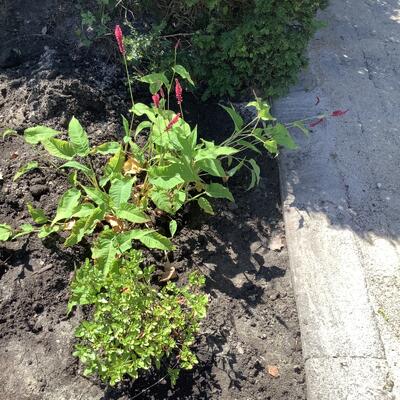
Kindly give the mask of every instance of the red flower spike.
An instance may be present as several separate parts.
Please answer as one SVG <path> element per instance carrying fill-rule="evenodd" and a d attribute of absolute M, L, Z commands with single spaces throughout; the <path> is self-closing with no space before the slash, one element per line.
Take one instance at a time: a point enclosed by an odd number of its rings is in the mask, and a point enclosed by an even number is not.
<path fill-rule="evenodd" d="M 179 81 L 178 79 L 175 79 L 176 84 L 175 87 L 175 93 L 177 101 L 177 102 L 179 105 L 181 104 L 183 100 L 183 96 L 182 95 L 183 91 Z"/>
<path fill-rule="evenodd" d="M 169 131 L 179 120 L 181 116 L 181 115 L 179 112 L 178 114 L 174 116 L 174 117 L 169 123 L 166 128 L 166 131 Z"/>
<path fill-rule="evenodd" d="M 310 127 L 311 128 L 312 128 L 318 125 L 324 121 L 325 119 L 326 118 L 322 118 L 318 119 L 318 120 L 314 122 L 309 125 Z"/>
<path fill-rule="evenodd" d="M 115 36 L 119 49 L 120 53 L 123 55 L 125 54 L 125 50 L 123 42 L 123 34 L 120 26 L 116 24 L 115 29 Z"/>
<path fill-rule="evenodd" d="M 181 40 L 179 38 L 175 45 L 175 51 L 177 51 L 180 46 L 180 44 Z"/>
<path fill-rule="evenodd" d="M 160 95 L 157 93 L 153 95 L 152 98 L 154 105 L 157 108 L 159 108 L 160 102 Z"/>
<path fill-rule="evenodd" d="M 331 115 L 333 117 L 340 117 L 346 114 L 349 110 L 349 109 L 345 110 L 337 110 L 332 112 Z"/>

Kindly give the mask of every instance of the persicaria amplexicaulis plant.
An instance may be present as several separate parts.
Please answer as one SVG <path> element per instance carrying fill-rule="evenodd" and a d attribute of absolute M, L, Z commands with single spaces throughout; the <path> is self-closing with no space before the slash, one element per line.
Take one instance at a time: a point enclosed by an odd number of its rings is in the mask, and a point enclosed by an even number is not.
<path fill-rule="evenodd" d="M 134 102 L 126 60 L 121 27 L 115 26 L 115 37 L 126 68 L 131 98 L 130 121 L 124 116 L 122 122 L 124 135 L 120 142 L 110 141 L 97 145 L 91 145 L 89 136 L 76 118 L 72 117 L 68 127 L 67 139 L 59 139 L 62 133 L 46 126 L 37 126 L 24 130 L 25 141 L 34 146 L 42 146 L 54 160 L 55 167 L 68 172 L 69 189 L 60 197 L 55 215 L 50 215 L 31 204 L 26 205 L 33 221 L 16 229 L 6 224 L 0 224 L 0 240 L 8 240 L 35 233 L 41 238 L 56 234 L 63 234 L 65 246 L 73 246 L 90 236 L 91 256 L 77 272 L 73 281 L 69 312 L 76 306 L 91 304 L 94 310 L 93 316 L 78 327 L 77 336 L 81 339 L 76 346 L 76 354 L 86 367 L 85 374 L 96 373 L 104 380 L 113 384 L 119 381 L 126 375 L 136 378 L 140 372 L 153 366 L 160 367 L 161 359 L 170 359 L 170 378 L 176 381 L 178 368 L 190 369 L 197 361 L 190 348 L 206 310 L 207 297 L 199 291 L 205 280 L 198 273 L 191 274 L 187 286 L 173 284 L 169 281 L 175 274 L 169 262 L 168 253 L 174 250 L 173 238 L 178 228 L 176 216 L 186 204 L 197 203 L 200 208 L 210 215 L 214 214 L 212 199 L 235 200 L 228 186 L 230 178 L 244 167 L 249 173 L 249 190 L 260 181 L 260 168 L 251 154 L 260 154 L 262 149 L 275 156 L 281 147 L 295 150 L 297 146 L 288 129 L 297 128 L 307 134 L 306 120 L 285 124 L 279 122 L 271 115 L 269 105 L 259 97 L 248 104 L 255 112 L 252 121 L 245 121 L 233 106 L 222 106 L 230 116 L 234 126 L 232 134 L 219 144 L 199 138 L 197 127 L 191 127 L 185 120 L 183 110 L 183 91 L 179 78 L 189 86 L 194 84 L 189 72 L 181 65 L 175 63 L 169 72 L 154 73 L 141 77 L 140 81 L 149 85 L 149 105 Z M 155 287 L 155 268 L 144 265 L 140 248 L 161 251 L 165 260 L 158 266 L 165 269 L 159 281 L 167 285 L 163 288 Z M 40 167 L 38 161 L 32 161 L 16 172 L 15 181 L 30 170 Z M 168 221 L 169 232 L 160 231 L 160 216 Z M 172 111 L 169 106 L 172 100 L 181 108 L 179 113 Z M 347 111 L 338 110 L 331 113 L 333 117 L 344 115 Z"/>

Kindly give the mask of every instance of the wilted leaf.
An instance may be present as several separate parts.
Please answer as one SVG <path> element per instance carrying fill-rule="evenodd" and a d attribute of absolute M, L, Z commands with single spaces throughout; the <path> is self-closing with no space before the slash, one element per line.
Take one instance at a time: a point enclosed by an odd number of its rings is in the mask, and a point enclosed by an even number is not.
<path fill-rule="evenodd" d="M 167 261 L 165 264 L 163 274 L 160 276 L 159 281 L 160 282 L 166 282 L 170 280 L 175 278 L 177 276 L 175 267 L 171 265 L 171 263 Z"/>
<path fill-rule="evenodd" d="M 116 232 L 123 232 L 126 228 L 125 223 L 120 219 L 112 215 L 106 215 L 105 218 L 106 222 L 108 222 L 115 233 Z"/>
<path fill-rule="evenodd" d="M 123 167 L 124 173 L 127 174 L 135 175 L 139 173 L 142 169 L 139 162 L 135 159 L 131 157 L 124 163 Z"/>

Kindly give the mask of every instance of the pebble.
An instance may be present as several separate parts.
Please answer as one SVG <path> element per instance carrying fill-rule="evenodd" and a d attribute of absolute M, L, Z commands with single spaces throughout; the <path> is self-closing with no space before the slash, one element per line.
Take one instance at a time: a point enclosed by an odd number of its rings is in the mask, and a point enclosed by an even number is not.
<path fill-rule="evenodd" d="M 47 186 L 45 185 L 37 184 L 30 187 L 30 191 L 33 197 L 39 199 L 43 194 L 48 192 L 49 190 Z"/>

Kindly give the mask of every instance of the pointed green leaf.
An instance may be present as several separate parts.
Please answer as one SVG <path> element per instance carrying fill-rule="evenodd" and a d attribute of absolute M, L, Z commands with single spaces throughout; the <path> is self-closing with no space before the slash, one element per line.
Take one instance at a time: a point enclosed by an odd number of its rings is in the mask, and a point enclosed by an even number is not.
<path fill-rule="evenodd" d="M 254 159 L 249 160 L 249 162 L 251 165 L 253 172 L 254 170 L 255 178 L 255 184 L 258 185 L 260 180 L 260 168 Z"/>
<path fill-rule="evenodd" d="M 160 189 L 153 189 L 150 196 L 151 199 L 158 208 L 170 214 L 175 214 L 183 205 L 186 199 L 186 194 L 183 190 L 168 191 Z"/>
<path fill-rule="evenodd" d="M 121 145 L 117 142 L 106 142 L 101 145 L 94 147 L 93 151 L 94 153 L 98 153 L 104 155 L 110 154 L 114 154 L 118 153 L 121 149 Z"/>
<path fill-rule="evenodd" d="M 287 128 L 282 124 L 278 123 L 274 127 L 270 128 L 266 128 L 268 132 L 276 142 L 280 145 L 292 150 L 297 148 L 298 147 L 296 143 L 294 141 Z"/>
<path fill-rule="evenodd" d="M 161 250 L 168 251 L 173 249 L 173 246 L 170 240 L 166 237 L 157 232 L 150 232 L 144 236 L 139 239 L 145 246 L 151 249 L 157 249 Z"/>
<path fill-rule="evenodd" d="M 99 222 L 103 219 L 105 214 L 104 209 L 100 208 L 95 208 L 97 209 L 92 210 L 91 214 L 86 217 L 79 219 L 75 224 L 72 229 L 70 236 L 66 240 L 64 244 L 67 247 L 74 245 L 78 243 L 82 240 L 84 236 L 92 233 L 96 226 L 98 222 Z"/>
<path fill-rule="evenodd" d="M 34 161 L 28 163 L 19 169 L 16 173 L 13 178 L 13 181 L 15 181 L 21 177 L 23 175 L 29 171 L 30 171 L 39 167 L 39 166 L 38 162 Z"/>
<path fill-rule="evenodd" d="M 309 136 L 309 129 L 307 129 L 304 123 L 300 121 L 296 121 L 292 123 L 293 127 L 295 127 L 301 130 L 303 134 L 307 137 Z"/>
<path fill-rule="evenodd" d="M 67 160 L 71 160 L 76 155 L 76 151 L 73 145 L 66 141 L 54 138 L 52 138 L 42 142 L 43 146 L 47 150 L 49 154 L 55 157 Z"/>
<path fill-rule="evenodd" d="M 125 160 L 125 154 L 122 150 L 122 147 L 118 152 L 113 155 L 108 161 L 104 169 L 103 176 L 100 181 L 100 184 L 103 188 L 115 174 L 121 174 L 122 170 Z"/>
<path fill-rule="evenodd" d="M 141 210 L 137 207 L 132 204 L 130 204 L 124 203 L 126 204 L 121 204 L 120 206 L 115 212 L 116 217 L 128 221 L 132 223 L 139 223 L 137 224 L 144 223 L 150 221 L 150 218 Z"/>
<path fill-rule="evenodd" d="M 94 178 L 95 176 L 94 172 L 88 167 L 76 161 L 69 161 L 58 168 L 73 168 L 77 170 L 81 171 L 89 178 Z"/>
<path fill-rule="evenodd" d="M 108 205 L 109 201 L 109 197 L 106 193 L 99 190 L 93 187 L 89 187 L 83 186 L 83 188 L 85 191 L 88 197 L 93 201 L 99 206 Z"/>
<path fill-rule="evenodd" d="M 61 229 L 59 225 L 56 225 L 52 227 L 51 225 L 45 225 L 40 228 L 38 235 L 39 238 L 44 238 L 50 235 L 50 234 L 58 232 Z"/>
<path fill-rule="evenodd" d="M 112 230 L 104 230 L 99 236 L 95 242 L 92 248 L 92 257 L 96 262 L 97 266 L 102 269 L 104 277 L 108 274 L 114 263 L 118 253 L 118 249 L 115 245 L 114 239 L 116 235 Z"/>
<path fill-rule="evenodd" d="M 37 127 L 32 127 L 25 130 L 24 133 L 24 137 L 26 142 L 34 145 L 52 138 L 60 133 L 54 129 L 43 126 L 35 126 Z"/>
<path fill-rule="evenodd" d="M 220 161 L 216 159 L 204 159 L 198 162 L 197 161 L 197 166 L 203 171 L 204 171 L 213 176 L 220 177 L 225 177 L 226 173 L 223 168 Z"/>
<path fill-rule="evenodd" d="M 261 151 L 253 144 L 245 140 L 240 140 L 239 139 L 238 144 L 244 147 L 257 153 L 257 154 L 261 154 Z"/>
<path fill-rule="evenodd" d="M 169 224 L 169 228 L 171 235 L 171 237 L 174 237 L 177 230 L 177 221 L 175 220 L 171 220 Z"/>
<path fill-rule="evenodd" d="M 234 108 L 231 104 L 231 107 L 227 107 L 222 105 L 221 106 L 230 116 L 234 123 L 236 132 L 237 131 L 240 131 L 242 128 L 244 124 L 243 118 L 240 115 Z"/>
<path fill-rule="evenodd" d="M 272 154 L 277 154 L 278 152 L 278 145 L 275 139 L 269 139 L 264 142 L 264 147 Z"/>
<path fill-rule="evenodd" d="M 34 208 L 32 204 L 28 203 L 27 208 L 28 206 L 28 211 L 30 214 L 35 223 L 40 224 L 44 224 L 48 222 L 48 219 L 45 214 L 43 210 Z"/>
<path fill-rule="evenodd" d="M 61 220 L 70 218 L 73 214 L 78 206 L 81 195 L 81 192 L 75 188 L 71 188 L 64 193 L 59 202 L 57 210 L 56 215 L 52 223 L 52 227 L 57 222 Z"/>
<path fill-rule="evenodd" d="M 209 196 L 215 198 L 225 198 L 233 202 L 235 200 L 234 199 L 231 193 L 228 188 L 218 183 L 212 183 L 210 184 L 205 186 L 205 193 Z"/>
<path fill-rule="evenodd" d="M 111 182 L 111 186 L 109 190 L 109 195 L 112 201 L 113 206 L 117 208 L 123 203 L 127 203 L 131 196 L 132 192 L 132 187 L 134 182 L 136 178 L 124 177 L 119 178 L 115 179 Z"/>
<path fill-rule="evenodd" d="M 172 67 L 173 71 L 182 77 L 182 78 L 186 80 L 194 86 L 195 85 L 188 71 L 181 65 L 174 65 L 176 66 Z"/>
<path fill-rule="evenodd" d="M 68 135 L 71 143 L 75 149 L 77 154 L 83 157 L 89 154 L 89 142 L 87 134 L 79 122 L 75 117 L 72 117 L 68 127 Z"/>
<path fill-rule="evenodd" d="M 197 199 L 197 201 L 200 207 L 207 213 L 211 215 L 214 215 L 214 211 L 209 201 L 204 197 L 201 197 Z"/>

